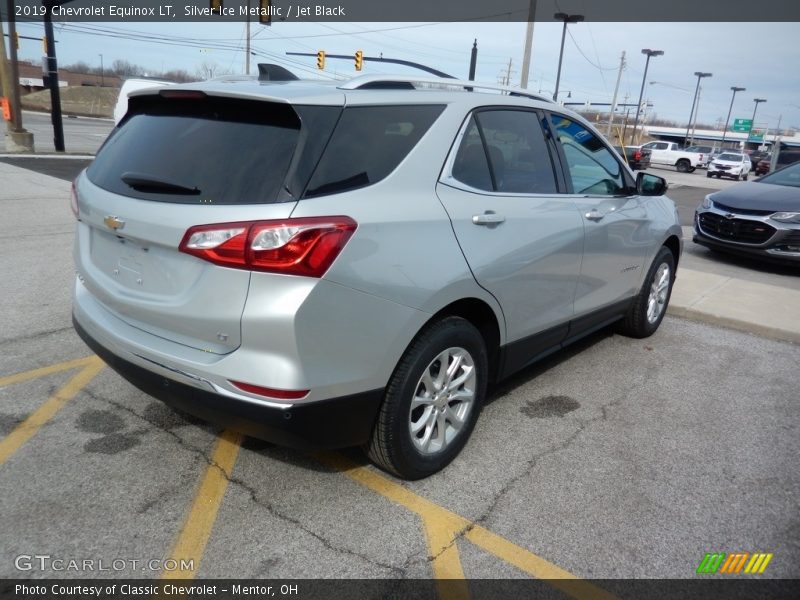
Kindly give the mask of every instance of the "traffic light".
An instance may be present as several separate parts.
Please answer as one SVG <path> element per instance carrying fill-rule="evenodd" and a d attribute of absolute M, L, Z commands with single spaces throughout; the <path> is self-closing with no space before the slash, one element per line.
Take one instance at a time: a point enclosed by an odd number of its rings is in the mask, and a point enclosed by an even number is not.
<path fill-rule="evenodd" d="M 210 0 L 210 8 L 213 14 L 213 12 L 215 12 L 219 14 L 221 9 L 223 5 L 223 0 Z"/>
<path fill-rule="evenodd" d="M 317 52 L 317 68 L 321 70 L 324 70 L 325 66 L 325 53 L 322 49 Z"/>
<path fill-rule="evenodd" d="M 361 71 L 363 67 L 363 53 L 360 49 L 355 52 L 355 70 L 357 71 Z"/>
<path fill-rule="evenodd" d="M 48 54 L 47 39 L 46 37 L 42 37 L 42 41 L 43 55 L 47 56 Z"/>
<path fill-rule="evenodd" d="M 14 39 L 15 49 L 18 50 L 19 50 L 20 46 L 19 41 L 19 33 L 15 31 L 14 34 Z"/>
<path fill-rule="evenodd" d="M 271 0 L 259 0 L 259 22 L 264 25 L 271 25 Z"/>

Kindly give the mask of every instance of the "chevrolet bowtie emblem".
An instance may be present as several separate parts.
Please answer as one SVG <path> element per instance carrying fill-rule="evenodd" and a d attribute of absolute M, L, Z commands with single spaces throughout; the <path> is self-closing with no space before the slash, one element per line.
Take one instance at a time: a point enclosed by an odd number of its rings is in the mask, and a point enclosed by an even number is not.
<path fill-rule="evenodd" d="M 104 224 L 109 228 L 115 231 L 118 230 L 123 229 L 125 225 L 125 221 L 122 220 L 117 217 L 112 215 L 109 215 L 104 218 Z"/>

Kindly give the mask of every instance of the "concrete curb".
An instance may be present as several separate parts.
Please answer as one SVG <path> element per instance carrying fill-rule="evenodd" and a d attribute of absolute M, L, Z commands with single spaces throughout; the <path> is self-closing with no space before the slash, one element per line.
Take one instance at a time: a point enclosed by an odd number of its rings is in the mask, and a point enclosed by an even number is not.
<path fill-rule="evenodd" d="M 683 268 L 679 269 L 668 310 L 671 315 L 752 333 L 771 339 L 800 344 L 800 291 L 766 283 L 756 282 L 714 273 Z"/>
<path fill-rule="evenodd" d="M 747 321 L 712 314 L 690 308 L 670 305 L 667 312 L 668 315 L 693 321 L 722 327 L 756 335 L 777 341 L 800 345 L 800 334 Z"/>

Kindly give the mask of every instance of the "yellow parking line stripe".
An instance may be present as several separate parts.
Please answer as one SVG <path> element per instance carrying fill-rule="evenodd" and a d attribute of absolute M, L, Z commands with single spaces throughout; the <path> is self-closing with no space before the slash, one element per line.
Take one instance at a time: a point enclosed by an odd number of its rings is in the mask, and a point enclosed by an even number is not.
<path fill-rule="evenodd" d="M 418 495 L 389 479 L 353 462 L 340 454 L 316 454 L 316 459 L 365 487 L 419 515 L 424 522 L 430 555 L 435 557 L 433 568 L 435 578 L 451 579 L 464 577 L 454 539 L 463 531 L 467 540 L 504 561 L 537 578 L 553 580 L 551 584 L 566 594 L 580 600 L 589 599 L 612 600 L 616 597 L 517 545 Z M 452 594 L 453 586 L 444 588 Z M 440 565 L 435 564 L 442 559 Z"/>
<path fill-rule="evenodd" d="M 6 386 L 49 375 L 55 373 L 88 365 L 99 359 L 95 355 L 73 360 L 72 360 L 11 375 L 0 377 L 0 387 Z"/>
<path fill-rule="evenodd" d="M 64 367 L 67 363 L 76 366 L 84 365 L 83 369 L 73 377 L 25 420 L 16 427 L 10 434 L 0 441 L 0 467 L 22 446 L 49 420 L 61 409 L 64 404 L 72 398 L 96 376 L 105 364 L 100 358 L 93 356 L 88 358 L 34 370 L 27 373 L 39 371 L 41 376 L 60 371 L 70 367 Z M 12 382 L 24 381 L 26 379 L 17 379 Z M 63 368 L 52 369 L 59 366 Z"/>
<path fill-rule="evenodd" d="M 476 526 L 465 533 L 467 539 L 500 559 L 537 578 L 550 580 L 549 584 L 572 597 L 578 599 L 617 600 L 615 596 L 581 579 L 569 572 L 489 531 L 481 526 Z"/>
<path fill-rule="evenodd" d="M 430 555 L 436 558 L 432 561 L 433 578 L 437 580 L 437 597 L 441 600 L 468 600 L 470 596 L 467 584 L 461 563 L 459 552 L 455 540 L 460 530 L 452 528 L 452 523 L 436 521 L 432 519 L 423 518 L 427 541 Z"/>
<path fill-rule="evenodd" d="M 225 430 L 219 437 L 213 450 L 203 478 L 194 498 L 193 504 L 177 537 L 170 556 L 180 564 L 194 563 L 195 570 L 178 570 L 165 572 L 161 579 L 189 579 L 194 578 L 203 555 L 228 485 L 229 479 L 235 465 L 240 449 L 243 436 L 239 433 Z"/>

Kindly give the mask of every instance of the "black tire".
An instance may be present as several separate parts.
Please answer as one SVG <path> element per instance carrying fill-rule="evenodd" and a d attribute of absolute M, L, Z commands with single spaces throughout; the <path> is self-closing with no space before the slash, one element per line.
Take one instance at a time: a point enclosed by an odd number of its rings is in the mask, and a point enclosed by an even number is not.
<path fill-rule="evenodd" d="M 402 478 L 412 480 L 426 477 L 444 468 L 458 455 L 468 440 L 476 422 L 485 397 L 488 377 L 488 358 L 484 340 L 479 331 L 468 321 L 459 317 L 447 317 L 429 325 L 416 336 L 400 360 L 389 382 L 371 439 L 364 448 L 367 455 L 376 465 Z M 475 379 L 471 387 L 473 397 L 460 428 L 442 448 L 425 454 L 419 446 L 423 440 L 410 432 L 413 416 L 417 413 L 420 422 L 424 417 L 417 411 L 426 411 L 428 407 L 417 406 L 412 413 L 411 400 L 425 390 L 422 395 L 430 394 L 422 380 L 424 374 L 441 366 L 440 354 L 453 349 L 465 350 L 473 364 Z M 439 420 L 431 426 L 431 439 L 435 430 L 440 441 Z M 449 406 L 459 407 L 457 401 L 446 401 Z M 453 422 L 447 420 L 446 433 Z M 457 390 L 463 391 L 464 383 Z"/>
<path fill-rule="evenodd" d="M 662 246 L 651 265 L 639 294 L 635 298 L 625 317 L 618 327 L 619 332 L 629 337 L 642 338 L 652 335 L 658 328 L 666 313 L 675 277 L 675 261 L 672 253 L 667 247 Z M 653 321 L 648 316 L 648 309 L 652 287 L 663 264 L 669 269 L 666 293 L 660 312 Z"/>
<path fill-rule="evenodd" d="M 712 173 L 708 172 L 707 173 L 707 178 L 711 178 L 712 177 Z"/>
<path fill-rule="evenodd" d="M 691 166 L 688 160 L 684 159 L 679 159 L 676 164 L 676 168 L 678 172 L 685 173 L 690 172 L 690 168 Z"/>
<path fill-rule="evenodd" d="M 745 173 L 744 175 L 743 173 L 742 179 L 743 181 L 747 181 L 748 179 L 749 173 Z"/>
<path fill-rule="evenodd" d="M 689 167 L 688 172 L 691 173 L 695 172 L 696 168 L 697 167 Z"/>

